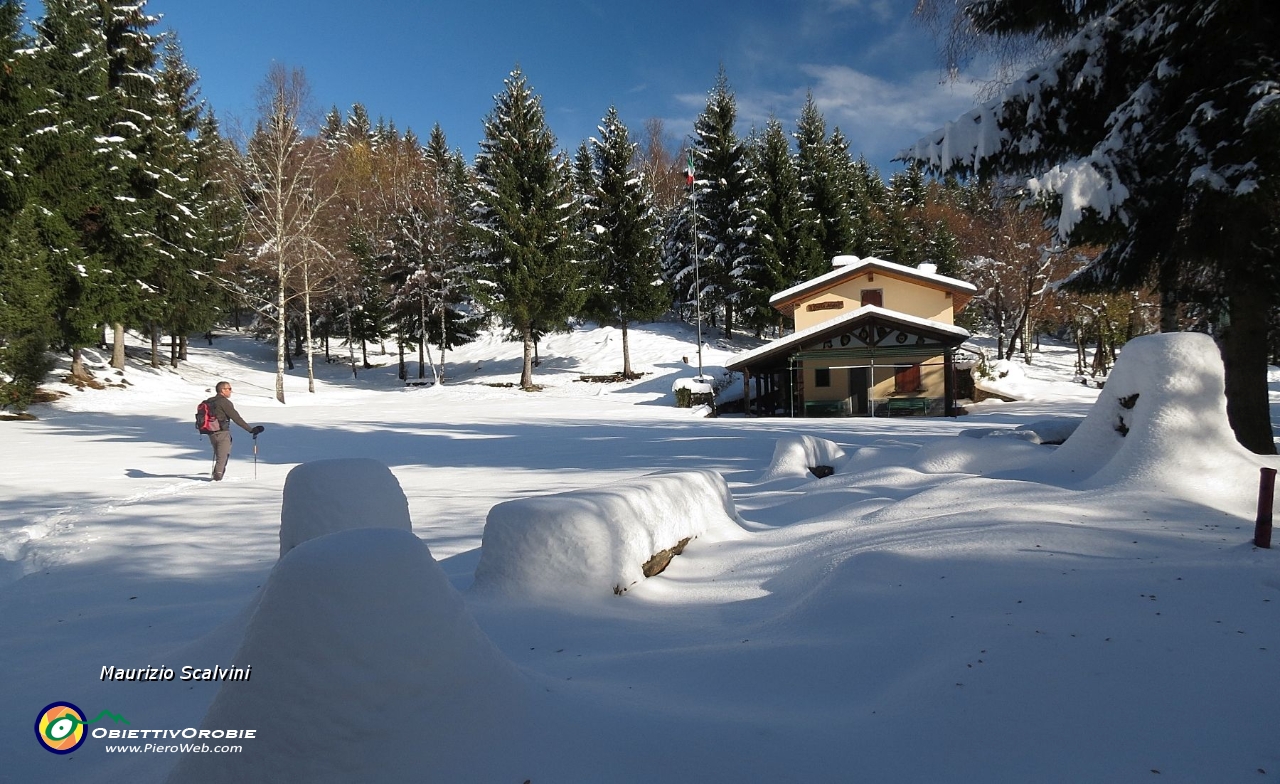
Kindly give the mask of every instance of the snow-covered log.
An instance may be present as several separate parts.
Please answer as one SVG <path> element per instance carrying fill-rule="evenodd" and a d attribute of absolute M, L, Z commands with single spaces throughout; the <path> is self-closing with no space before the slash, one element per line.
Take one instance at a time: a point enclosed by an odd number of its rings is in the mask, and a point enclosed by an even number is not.
<path fill-rule="evenodd" d="M 730 538 L 741 532 L 735 506 L 724 478 L 712 470 L 650 474 L 628 482 L 594 489 L 507 501 L 490 509 L 484 529 L 481 556 L 475 572 L 475 588 L 522 596 L 604 595 L 623 592 L 645 577 L 645 565 L 655 557 L 695 538 L 711 539 Z"/>

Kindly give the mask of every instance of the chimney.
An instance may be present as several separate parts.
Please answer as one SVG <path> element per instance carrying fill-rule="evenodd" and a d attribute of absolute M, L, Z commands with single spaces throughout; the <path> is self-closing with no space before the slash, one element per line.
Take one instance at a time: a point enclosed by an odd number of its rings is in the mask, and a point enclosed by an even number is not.
<path fill-rule="evenodd" d="M 833 268 L 857 264 L 861 260 L 856 255 L 837 255 L 832 260 L 832 264 Z"/>
<path fill-rule="evenodd" d="M 927 262 L 918 263 L 917 269 L 923 273 L 930 274 L 937 274 L 937 264 Z"/>

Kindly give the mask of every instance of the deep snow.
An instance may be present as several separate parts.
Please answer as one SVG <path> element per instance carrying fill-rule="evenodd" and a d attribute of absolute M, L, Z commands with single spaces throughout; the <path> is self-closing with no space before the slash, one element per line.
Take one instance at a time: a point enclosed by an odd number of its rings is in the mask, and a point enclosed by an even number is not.
<path fill-rule="evenodd" d="M 404 388 L 387 368 L 351 375 L 339 365 L 326 365 L 314 396 L 299 373 L 287 379 L 288 405 L 271 400 L 271 349 L 234 336 L 200 347 L 179 374 L 130 365 L 125 385 L 38 407 L 39 422 L 0 422 L 7 458 L 0 466 L 0 658 L 7 732 L 0 734 L 0 780 L 163 781 L 179 761 L 178 753 L 112 753 L 96 738 L 65 758 L 41 750 L 30 730 L 38 710 L 56 699 L 125 716 L 131 729 L 259 728 L 240 755 L 188 755 L 172 780 L 226 780 L 242 774 L 284 780 L 592 781 L 1158 781 L 1264 781 L 1276 778 L 1280 579 L 1274 553 L 1250 546 L 1258 464 L 1277 464 L 1239 451 L 1222 424 L 1221 373 L 1197 335 L 1130 343 L 1102 392 L 1070 381 L 1071 350 L 1047 349 L 1017 380 L 1029 402 L 979 404 L 961 419 L 702 419 L 672 405 L 672 382 L 692 375 L 689 330 L 662 324 L 631 331 L 633 365 L 650 374 L 633 384 L 585 384 L 576 375 L 612 373 L 621 365 L 619 333 L 591 328 L 545 339 L 536 394 L 484 384 L 515 381 L 520 349 L 493 336 L 451 354 L 449 386 Z M 627 487 L 631 479 L 669 470 L 714 470 L 726 478 L 742 535 L 705 540 L 621 595 L 519 596 L 472 589 L 486 517 L 501 502 Z M 363 457 L 387 465 L 407 501 L 413 531 L 366 529 L 369 516 L 402 522 L 393 486 L 363 474 L 322 470 L 306 518 L 358 498 L 358 512 L 284 546 L 281 503 L 286 476 L 300 462 Z M 254 480 L 250 439 L 238 438 L 226 481 L 208 483 L 209 447 L 191 426 L 191 409 L 219 377 L 232 379 L 245 418 L 266 424 Z M 250 682 L 103 682 L 102 666 L 212 667 L 253 665 Z M 990 433 L 1092 412 L 1063 448 Z M 836 469 L 824 479 L 797 469 L 820 455 Z M 703 354 L 710 375 L 729 353 L 709 344 Z"/>

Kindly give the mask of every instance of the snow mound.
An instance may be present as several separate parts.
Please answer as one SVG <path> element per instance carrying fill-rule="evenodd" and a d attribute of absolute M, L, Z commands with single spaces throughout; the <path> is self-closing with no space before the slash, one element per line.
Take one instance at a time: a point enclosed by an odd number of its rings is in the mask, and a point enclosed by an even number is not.
<path fill-rule="evenodd" d="M 809 435 L 783 437 L 777 440 L 771 464 L 762 474 L 759 481 L 764 482 L 790 477 L 804 477 L 810 475 L 809 468 L 820 465 L 834 467 L 846 459 L 846 453 L 839 445 L 829 440 Z"/>
<path fill-rule="evenodd" d="M 694 394 L 714 394 L 714 378 L 706 375 L 684 378 L 677 378 L 672 385 L 672 393 L 684 388 Z"/>
<path fill-rule="evenodd" d="M 1028 440 L 1010 437 L 975 440 L 964 438 L 940 440 L 921 447 L 914 455 L 911 465 L 922 473 L 966 473 L 979 475 L 1022 467 L 1051 454 L 1050 450 Z"/>
<path fill-rule="evenodd" d="M 1044 462 L 1044 469 L 1058 475 L 1052 478 L 1083 489 L 1116 486 L 1165 491 L 1184 498 L 1256 493 L 1258 469 L 1262 462 L 1237 442 L 1227 420 L 1223 366 L 1218 348 L 1209 336 L 1198 333 L 1167 333 L 1136 338 L 1126 344 L 1095 404 L 1073 435 Z"/>
<path fill-rule="evenodd" d="M 645 578 L 644 565 L 656 555 L 694 538 L 718 539 L 733 538 L 741 533 L 734 502 L 724 479 L 718 472 L 704 470 L 651 474 L 618 485 L 508 501 L 491 508 L 484 528 L 480 558 L 475 571 L 474 589 L 518 596 L 598 596 L 621 592 Z"/>
<path fill-rule="evenodd" d="M 399 483 L 388 467 L 376 460 L 364 458 L 347 458 L 307 462 L 294 467 L 287 476 L 284 484 L 280 534 L 280 557 L 303 542 L 335 532 L 360 528 L 390 528 L 412 531 L 407 499 Z"/>
<path fill-rule="evenodd" d="M 1064 443 L 1075 431 L 1082 420 L 1075 417 L 1051 417 L 1012 428 L 975 428 L 962 431 L 960 435 L 973 438 L 1013 438 L 1036 444 L 1046 444 L 1055 445 Z"/>
<path fill-rule="evenodd" d="M 419 780 L 428 771 L 434 780 L 501 780 L 486 765 L 496 739 L 515 731 L 528 697 L 521 677 L 476 625 L 425 544 L 412 533 L 390 529 L 358 529 L 331 534 L 297 545 L 274 566 L 233 666 L 252 668 L 250 680 L 224 682 L 201 724 L 205 730 L 257 729 L 256 738 L 242 741 L 242 753 L 188 753 L 181 758 L 169 777 L 169 782 Z"/>

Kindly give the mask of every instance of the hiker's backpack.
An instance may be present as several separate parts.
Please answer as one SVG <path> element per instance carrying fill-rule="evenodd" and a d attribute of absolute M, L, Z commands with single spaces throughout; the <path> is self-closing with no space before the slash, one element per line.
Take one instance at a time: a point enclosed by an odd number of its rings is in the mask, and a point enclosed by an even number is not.
<path fill-rule="evenodd" d="M 220 423 L 214 414 L 208 400 L 204 400 L 199 403 L 196 410 L 195 419 L 196 428 L 200 433 L 205 434 L 221 430 Z"/>

